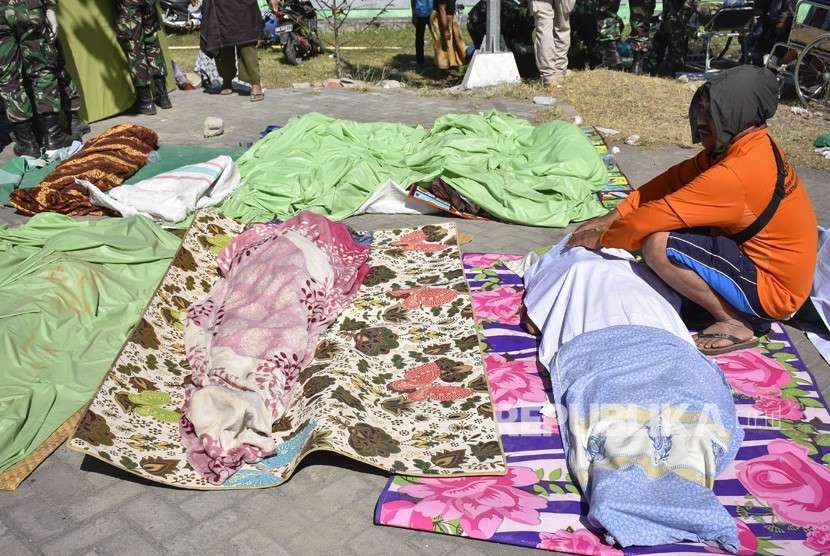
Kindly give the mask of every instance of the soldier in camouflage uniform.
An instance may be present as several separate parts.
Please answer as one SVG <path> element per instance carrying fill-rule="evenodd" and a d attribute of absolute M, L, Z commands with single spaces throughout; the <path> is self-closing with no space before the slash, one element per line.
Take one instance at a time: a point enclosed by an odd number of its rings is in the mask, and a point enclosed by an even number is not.
<path fill-rule="evenodd" d="M 656 0 L 629 0 L 630 14 L 630 29 L 629 42 L 631 46 L 633 55 L 632 72 L 638 75 L 644 73 L 644 62 L 651 45 L 651 38 L 650 34 L 651 26 L 651 20 L 654 15 Z"/>
<path fill-rule="evenodd" d="M 79 114 L 82 107 L 82 100 L 79 92 L 66 68 L 66 61 L 61 43 L 58 38 L 57 15 L 56 17 L 57 0 L 44 0 L 44 5 L 51 35 L 51 41 L 57 53 L 55 73 L 57 77 L 62 110 L 66 115 L 69 122 L 70 132 L 74 139 L 80 140 L 83 135 L 90 132 L 90 127 Z"/>
<path fill-rule="evenodd" d="M 621 18 L 617 15 L 620 5 L 620 0 L 578 0 L 574 10 L 571 15 L 572 41 L 572 47 L 568 57 L 573 60 L 573 67 L 607 67 L 615 69 L 619 68 L 622 64 L 617 48 L 621 35 L 623 26 Z"/>
<path fill-rule="evenodd" d="M 617 12 L 620 7 L 620 0 L 594 0 L 596 8 L 598 50 L 601 56 L 601 66 L 616 69 L 620 69 L 622 62 L 617 48 L 620 40 L 623 28 L 623 23 Z"/>
<path fill-rule="evenodd" d="M 673 76 L 675 72 L 682 71 L 686 68 L 686 55 L 688 50 L 689 32 L 689 23 L 693 14 L 697 8 L 696 0 L 664 0 L 661 22 L 652 42 L 652 47 L 644 62 L 644 70 L 653 75 Z"/>
<path fill-rule="evenodd" d="M 40 155 L 41 147 L 35 133 L 35 115 L 45 131 L 43 145 L 48 150 L 58 149 L 70 144 L 72 140 L 62 129 L 59 122 L 60 97 L 56 72 L 58 62 L 57 53 L 51 40 L 49 26 L 46 19 L 46 11 L 42 0 L 4 0 L 0 6 L 0 95 L 5 103 L 7 117 L 12 126 L 16 154 L 36 157 Z"/>
<path fill-rule="evenodd" d="M 568 56 L 571 67 L 583 70 L 586 67 L 593 68 L 600 64 L 600 54 L 596 48 L 598 29 L 595 6 L 591 0 L 577 0 L 575 7 L 571 14 L 571 26 L 572 36 L 571 45 Z"/>
<path fill-rule="evenodd" d="M 165 109 L 171 108 L 172 105 L 167 94 L 165 77 L 166 68 L 158 36 L 160 25 L 157 8 L 157 0 L 117 0 L 118 12 L 116 26 L 118 35 L 126 52 L 130 71 L 137 96 L 135 108 L 138 112 L 151 115 L 156 113 L 155 105 Z M 155 96 L 151 90 L 151 83 L 155 88 Z"/>

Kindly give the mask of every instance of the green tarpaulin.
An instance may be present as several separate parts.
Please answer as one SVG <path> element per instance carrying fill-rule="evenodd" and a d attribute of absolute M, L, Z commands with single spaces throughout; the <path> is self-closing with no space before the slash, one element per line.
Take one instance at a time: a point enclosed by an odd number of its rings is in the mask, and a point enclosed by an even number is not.
<path fill-rule="evenodd" d="M 465 197 L 501 220 L 536 226 L 559 227 L 605 213 L 593 194 L 607 182 L 605 165 L 581 130 L 570 123 L 555 121 L 535 127 L 526 121 L 504 113 L 490 112 L 477 115 L 448 115 L 437 119 L 432 130 L 389 123 L 359 123 L 331 118 L 315 113 L 294 118 L 283 128 L 266 136 L 237 161 L 244 184 L 222 207 L 229 216 L 246 221 L 262 221 L 276 217 L 287 218 L 303 210 L 310 210 L 339 220 L 353 215 L 380 185 L 390 180 L 404 187 L 416 182 L 427 182 L 439 176 Z"/>
<path fill-rule="evenodd" d="M 122 112 L 132 106 L 135 97 L 127 65 L 126 57 L 116 37 L 115 24 L 115 3 L 111 0 L 61 0 L 57 3 L 58 9 L 59 35 L 62 44 L 68 69 L 81 93 L 84 117 L 90 121 L 96 121 Z M 168 69 L 168 87 L 171 91 L 175 86 L 170 57 L 166 52 L 165 33 L 159 32 Z"/>
<path fill-rule="evenodd" d="M 0 227 L 0 395 L 0 471 L 24 458 L 91 398 L 172 259 L 179 243 L 176 237 L 143 218 L 116 218 L 82 222 L 50 212 L 36 216 L 23 226 L 16 228 Z"/>

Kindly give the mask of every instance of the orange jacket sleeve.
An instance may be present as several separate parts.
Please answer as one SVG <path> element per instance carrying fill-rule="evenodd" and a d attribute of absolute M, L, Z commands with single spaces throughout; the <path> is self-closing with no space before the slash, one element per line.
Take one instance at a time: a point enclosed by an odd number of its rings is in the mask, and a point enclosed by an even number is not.
<path fill-rule="evenodd" d="M 696 177 L 708 167 L 708 158 L 703 150 L 698 155 L 673 166 L 631 193 L 624 202 L 617 207 L 618 212 L 624 216 L 632 212 L 647 203 L 662 198 L 679 189 Z"/>
<path fill-rule="evenodd" d="M 642 196 L 637 207 L 627 213 L 621 213 L 622 217 L 615 221 L 602 237 L 601 243 L 602 247 L 614 247 L 634 251 L 639 250 L 645 237 L 659 231 L 668 231 L 696 227 L 708 227 L 721 228 L 728 227 L 742 218 L 744 207 L 744 189 L 734 172 L 722 165 L 716 165 L 701 173 L 679 188 L 659 198 L 643 203 Z M 671 169 L 670 172 L 676 169 L 684 163 Z"/>

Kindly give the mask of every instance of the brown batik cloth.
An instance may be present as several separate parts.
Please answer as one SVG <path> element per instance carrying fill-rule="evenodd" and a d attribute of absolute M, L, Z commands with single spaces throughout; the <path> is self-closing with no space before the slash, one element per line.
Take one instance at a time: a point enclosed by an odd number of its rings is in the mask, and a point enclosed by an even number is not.
<path fill-rule="evenodd" d="M 90 215 L 99 216 L 111 214 L 106 210 L 91 203 L 87 189 L 75 183 L 76 178 L 88 181 L 104 192 L 122 183 L 144 165 L 150 152 L 155 148 L 158 138 L 156 132 L 140 125 L 122 124 L 114 127 L 87 142 L 79 152 L 62 162 L 37 187 L 15 190 L 10 197 L 10 204 L 23 214 L 32 215 L 41 212 L 56 212 L 72 216 Z"/>

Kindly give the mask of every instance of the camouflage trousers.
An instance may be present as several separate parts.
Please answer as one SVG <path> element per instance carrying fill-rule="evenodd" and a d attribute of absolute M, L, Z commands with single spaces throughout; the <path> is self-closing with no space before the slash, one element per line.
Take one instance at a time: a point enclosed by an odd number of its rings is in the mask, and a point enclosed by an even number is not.
<path fill-rule="evenodd" d="M 654 14 L 655 8 L 655 0 L 629 0 L 630 12 L 630 29 L 629 42 L 633 52 L 642 54 L 647 53 L 651 45 L 651 38 L 650 34 L 651 26 L 651 20 Z"/>
<path fill-rule="evenodd" d="M 27 121 L 35 115 L 61 111 L 60 98 L 56 69 L 58 65 L 58 55 L 53 43 L 43 8 L 34 2 L 13 1 L 0 3 L 0 93 L 5 105 L 8 120 L 13 123 Z"/>
<path fill-rule="evenodd" d="M 570 16 L 572 37 L 569 58 L 572 68 L 596 67 L 601 61 L 601 51 L 599 47 L 600 43 L 620 40 L 623 27 L 622 19 L 616 14 L 620 4 L 619 0 L 577 0 L 576 5 Z"/>
<path fill-rule="evenodd" d="M 576 18 L 578 25 L 576 32 L 589 48 L 595 46 L 595 42 L 616 41 L 620 40 L 623 28 L 622 19 L 617 15 L 620 5 L 620 0 L 578 0 L 571 15 L 572 19 Z"/>
<path fill-rule="evenodd" d="M 118 0 L 118 12 L 116 24 L 117 34 L 126 52 L 129 68 L 134 86 L 140 87 L 149 85 L 152 79 L 156 77 L 163 77 L 166 73 L 165 64 L 158 36 L 160 25 L 157 9 L 155 3 L 149 3 L 144 0 Z"/>
<path fill-rule="evenodd" d="M 664 0 L 661 22 L 652 42 L 652 47 L 646 59 L 646 69 L 651 73 L 669 75 L 685 69 L 686 55 L 688 50 L 689 32 L 688 24 L 696 8 L 696 0 Z"/>
<path fill-rule="evenodd" d="M 605 42 L 620 41 L 624 23 L 617 13 L 620 7 L 620 0 L 592 0 L 595 7 L 595 11 L 597 23 L 597 39 L 600 43 Z"/>

